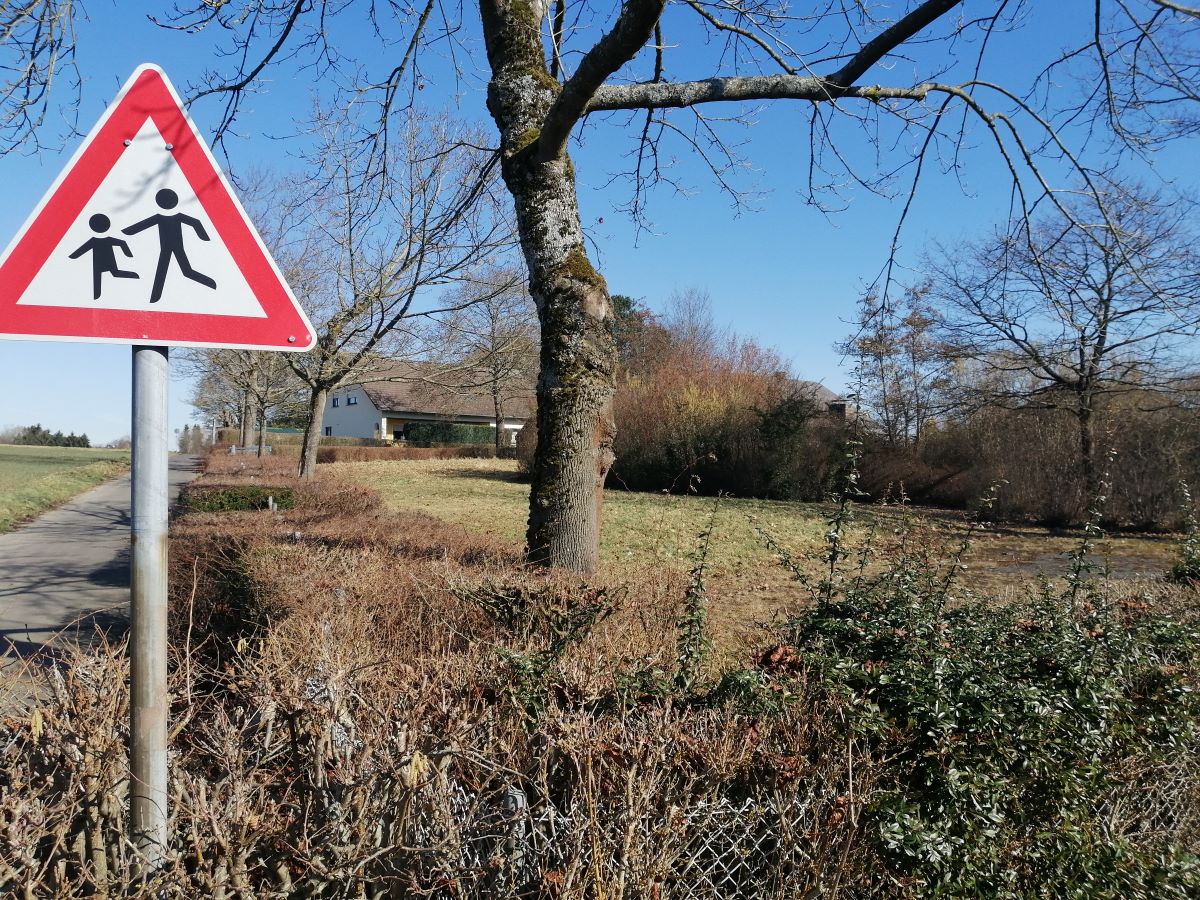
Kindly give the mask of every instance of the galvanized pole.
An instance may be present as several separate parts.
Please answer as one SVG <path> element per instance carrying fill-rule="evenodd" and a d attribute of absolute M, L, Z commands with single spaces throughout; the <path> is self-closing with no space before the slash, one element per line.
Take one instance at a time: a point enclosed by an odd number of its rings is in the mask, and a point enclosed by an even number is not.
<path fill-rule="evenodd" d="M 167 597 L 168 428 L 168 348 L 160 346 L 133 346 L 131 636 L 130 825 L 132 841 L 142 851 L 148 872 L 160 867 L 167 847 Z"/>

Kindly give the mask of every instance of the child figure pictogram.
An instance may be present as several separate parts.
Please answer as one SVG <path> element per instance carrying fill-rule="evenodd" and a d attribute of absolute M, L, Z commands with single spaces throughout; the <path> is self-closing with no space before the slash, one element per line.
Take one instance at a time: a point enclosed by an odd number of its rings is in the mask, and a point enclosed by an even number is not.
<path fill-rule="evenodd" d="M 184 250 L 183 228 L 184 223 L 194 229 L 200 240 L 210 241 L 201 221 L 182 213 L 171 215 L 156 214 L 123 229 L 122 233 L 132 235 L 152 227 L 157 227 L 160 246 L 160 252 L 150 299 L 151 304 L 161 300 L 168 267 L 172 256 L 176 261 L 182 274 L 188 278 L 213 289 L 217 288 L 215 280 L 193 269 Z M 173 209 L 178 203 L 178 195 L 171 189 L 162 189 L 155 194 L 156 205 L 165 210 Z"/>
<path fill-rule="evenodd" d="M 70 259 L 77 259 L 89 251 L 92 255 L 93 283 L 93 299 L 100 299 L 102 289 L 102 275 L 107 273 L 117 278 L 136 279 L 140 276 L 135 272 L 122 270 L 118 267 L 115 254 L 115 248 L 120 247 L 126 257 L 132 258 L 132 253 L 127 243 L 120 239 L 112 237 L 94 237 L 89 239 L 69 256 Z M 100 236 L 109 230 L 111 223 L 109 218 L 102 214 L 94 214 L 89 219 L 89 227 Z"/>

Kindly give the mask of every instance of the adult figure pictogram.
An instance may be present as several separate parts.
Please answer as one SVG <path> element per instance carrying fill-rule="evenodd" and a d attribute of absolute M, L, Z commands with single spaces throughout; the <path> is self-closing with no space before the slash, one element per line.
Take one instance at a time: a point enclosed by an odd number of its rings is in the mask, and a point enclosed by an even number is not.
<path fill-rule="evenodd" d="M 194 229 L 200 240 L 206 241 L 211 240 L 200 221 L 183 213 L 171 215 L 156 214 L 121 230 L 125 235 L 132 235 L 152 227 L 157 227 L 160 245 L 160 252 L 150 299 L 151 304 L 161 299 L 170 260 L 174 257 L 183 276 L 215 290 L 217 284 L 213 279 L 195 270 L 191 266 L 184 248 L 183 225 L 187 225 Z M 156 193 L 155 200 L 159 207 L 165 210 L 173 209 L 178 203 L 178 195 L 171 189 L 162 189 Z"/>
<path fill-rule="evenodd" d="M 120 247 L 126 257 L 133 257 L 127 242 L 113 237 L 94 237 L 89 239 L 69 256 L 70 259 L 77 259 L 90 251 L 93 271 L 93 299 L 99 299 L 101 295 L 103 274 L 107 273 L 117 278 L 136 279 L 140 276 L 135 272 L 122 270 L 118 267 L 115 254 L 115 248 Z M 94 214 L 89 219 L 89 226 L 98 236 L 107 232 L 111 224 L 110 219 L 104 214 Z"/>

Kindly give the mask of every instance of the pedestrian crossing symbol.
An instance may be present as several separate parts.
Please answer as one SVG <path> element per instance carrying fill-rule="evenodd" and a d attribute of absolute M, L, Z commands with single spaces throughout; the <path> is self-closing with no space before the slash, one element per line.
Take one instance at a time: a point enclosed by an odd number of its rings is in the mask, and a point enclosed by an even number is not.
<path fill-rule="evenodd" d="M 0 260 L 0 337 L 291 350 L 310 349 L 315 340 L 312 328 L 270 254 L 186 113 L 163 71 L 147 64 L 134 73 Z"/>

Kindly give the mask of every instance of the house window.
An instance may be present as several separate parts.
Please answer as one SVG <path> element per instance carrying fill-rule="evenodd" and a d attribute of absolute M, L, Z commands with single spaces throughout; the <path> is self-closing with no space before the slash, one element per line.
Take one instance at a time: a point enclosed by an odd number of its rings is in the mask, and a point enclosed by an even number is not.
<path fill-rule="evenodd" d="M 325 426 L 324 430 L 324 434 L 327 438 L 332 436 L 332 426 Z"/>
<path fill-rule="evenodd" d="M 339 398 L 335 396 L 332 400 L 332 406 L 336 409 L 339 405 Z"/>
<path fill-rule="evenodd" d="M 352 395 L 347 398 L 347 405 L 357 405 L 358 399 L 356 395 Z"/>

